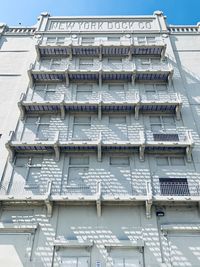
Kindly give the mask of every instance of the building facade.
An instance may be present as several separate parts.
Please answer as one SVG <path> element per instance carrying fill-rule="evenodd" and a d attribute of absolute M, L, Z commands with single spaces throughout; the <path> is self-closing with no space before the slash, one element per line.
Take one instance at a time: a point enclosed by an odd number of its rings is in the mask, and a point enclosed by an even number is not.
<path fill-rule="evenodd" d="M 0 24 L 0 82 L 1 94 L 0 117 L 1 151 L 0 174 L 0 266 L 83 267 L 115 267 L 200 266 L 200 142 L 199 138 L 200 100 L 200 26 L 168 26 L 163 12 L 157 11 L 150 16 L 108 17 L 53 17 L 46 13 L 41 14 L 36 25 L 32 27 L 12 27 Z"/>

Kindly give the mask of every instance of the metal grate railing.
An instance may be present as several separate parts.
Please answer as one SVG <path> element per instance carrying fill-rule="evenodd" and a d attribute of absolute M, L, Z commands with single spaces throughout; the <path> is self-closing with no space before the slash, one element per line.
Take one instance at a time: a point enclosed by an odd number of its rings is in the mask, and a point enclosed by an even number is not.
<path fill-rule="evenodd" d="M 161 178 L 159 179 L 160 185 L 160 191 L 161 195 L 166 196 L 191 196 L 188 184 L 187 179 L 183 178 Z M 197 195 L 198 191 L 199 190 L 194 190 L 197 192 L 195 192 Z M 193 193 L 194 195 L 194 192 Z"/>
<path fill-rule="evenodd" d="M 178 142 L 179 140 L 179 135 L 177 134 L 171 134 L 165 133 L 167 134 L 163 133 L 164 134 L 160 133 L 155 133 L 157 134 L 153 134 L 154 141 L 174 141 Z"/>

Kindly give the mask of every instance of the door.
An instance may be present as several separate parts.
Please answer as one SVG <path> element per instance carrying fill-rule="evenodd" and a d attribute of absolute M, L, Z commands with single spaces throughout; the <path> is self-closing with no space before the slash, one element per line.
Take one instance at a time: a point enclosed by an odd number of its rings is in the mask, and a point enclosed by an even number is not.
<path fill-rule="evenodd" d="M 143 250 L 140 251 L 139 248 L 111 248 L 111 251 L 109 256 L 112 258 L 113 266 L 114 267 L 143 267 Z"/>
<path fill-rule="evenodd" d="M 29 244 L 31 238 L 30 234 L 16 234 L 14 233 L 10 234 L 6 233 L 4 234 L 0 234 L 0 266 L 13 267 L 21 267 L 30 266 L 27 262 L 27 248 Z"/>
<path fill-rule="evenodd" d="M 179 267 L 179 266 L 183 267 L 190 266 L 195 267 L 199 267 L 200 265 L 200 235 L 196 233 L 197 234 L 187 233 L 174 233 L 168 235 L 168 240 L 169 250 L 170 260 L 171 266 L 175 267 Z"/>

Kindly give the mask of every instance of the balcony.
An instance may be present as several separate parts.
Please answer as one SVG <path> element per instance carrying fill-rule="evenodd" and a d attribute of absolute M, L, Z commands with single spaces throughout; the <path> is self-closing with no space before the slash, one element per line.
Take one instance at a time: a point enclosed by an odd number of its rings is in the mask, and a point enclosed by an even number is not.
<path fill-rule="evenodd" d="M 138 94 L 139 93 L 134 93 L 131 99 L 125 96 L 123 101 L 115 101 L 109 100 L 102 100 L 103 96 L 100 92 L 99 97 L 96 97 L 97 100 L 85 101 L 78 101 L 70 100 L 63 93 L 58 97 L 57 95 L 56 100 L 40 100 L 36 101 L 28 100 L 26 95 L 22 94 L 19 102 L 18 103 L 21 115 L 21 119 L 25 118 L 25 114 L 43 114 L 47 113 L 60 114 L 62 119 L 64 119 L 66 113 L 71 112 L 94 112 L 98 114 L 100 120 L 103 112 L 124 112 L 128 113 L 133 112 L 135 113 L 135 118 L 138 119 L 139 117 L 139 113 L 147 113 L 151 112 L 158 113 L 164 112 L 165 113 L 171 113 L 176 115 L 177 119 L 179 119 L 182 106 L 182 101 L 179 94 L 170 94 L 160 99 L 145 99 Z"/>
<path fill-rule="evenodd" d="M 191 161 L 191 157 L 192 149 L 194 145 L 191 133 L 190 131 L 187 131 L 183 133 L 179 133 L 176 131 L 170 131 L 166 132 L 154 133 L 151 132 L 150 134 L 146 132 L 146 137 L 147 143 L 144 149 L 150 153 L 186 153 L 187 159 L 189 161 Z"/>
<path fill-rule="evenodd" d="M 54 42 L 49 44 L 44 41 L 40 41 L 36 46 L 37 56 L 38 54 L 38 59 L 50 57 L 55 56 L 68 56 L 71 58 L 74 56 L 93 56 L 97 57 L 97 56 L 101 59 L 105 56 L 130 56 L 128 57 L 137 56 L 145 56 L 164 57 L 166 48 L 166 46 L 162 40 L 157 38 L 154 42 L 149 42 L 145 39 L 143 42 L 139 42 L 136 40 L 128 39 L 116 41 L 102 40 L 97 40 L 93 42 L 84 43 L 80 43 L 74 40 L 65 40 L 62 44 Z"/>
<path fill-rule="evenodd" d="M 193 181 L 191 181 L 185 178 L 161 178 L 160 177 L 159 182 L 160 187 L 158 188 L 154 188 L 153 192 L 155 201 L 199 201 L 200 195 L 200 184 L 197 183 Z"/>
<path fill-rule="evenodd" d="M 161 62 L 156 65 L 151 64 L 145 67 L 139 64 L 130 63 L 125 66 L 121 64 L 111 66 L 104 64 L 100 63 L 95 65 L 90 65 L 84 69 L 80 68 L 77 68 L 71 64 L 62 64 L 55 68 L 51 66 L 46 66 L 37 62 L 35 64 L 31 64 L 30 68 L 28 72 L 32 86 L 36 82 L 50 82 L 61 83 L 65 82 L 68 87 L 70 82 L 87 81 L 97 83 L 101 86 L 103 82 L 116 81 L 133 82 L 131 83 L 140 82 L 167 83 L 171 81 L 173 74 L 173 69 L 171 65 L 165 62 Z"/>
<path fill-rule="evenodd" d="M 146 186 L 144 186 L 144 192 L 129 192 L 121 194 L 113 192 L 113 194 L 106 194 L 102 186 L 100 181 L 96 181 L 95 187 L 91 187 L 84 184 L 79 184 L 75 186 L 68 186 L 63 189 L 59 194 L 54 191 L 56 184 L 54 187 L 54 183 L 52 180 L 48 180 L 45 186 L 43 181 L 37 181 L 44 185 L 42 191 L 31 191 L 26 182 L 24 181 L 14 181 L 13 182 L 11 178 L 9 181 L 2 181 L 0 188 L 0 201 L 4 201 L 8 203 L 29 203 L 33 204 L 44 203 L 47 209 L 47 216 L 52 217 L 53 205 L 54 202 L 58 203 L 78 203 L 87 202 L 87 204 L 95 204 L 97 211 L 98 216 L 101 216 L 102 203 L 133 203 L 131 202 L 146 203 L 146 215 L 149 219 L 151 215 L 152 193 L 150 183 L 146 181 Z M 33 185 L 38 188 L 43 186 L 39 186 Z"/>
<path fill-rule="evenodd" d="M 191 158 L 193 146 L 193 142 L 192 137 L 190 132 L 186 132 L 183 138 L 177 140 L 177 136 L 173 134 L 173 138 L 167 134 L 162 138 L 158 140 L 152 140 L 148 137 L 142 131 L 138 131 L 138 139 L 132 140 L 112 140 L 114 141 L 102 139 L 102 135 L 100 132 L 98 139 L 94 140 L 87 140 L 83 141 L 79 140 L 60 140 L 59 136 L 59 132 L 56 132 L 54 140 L 47 140 L 20 141 L 16 140 L 14 136 L 14 131 L 11 135 L 10 139 L 6 145 L 10 155 L 10 159 L 12 162 L 16 153 L 55 153 L 55 160 L 59 161 L 60 153 L 79 152 L 93 152 L 97 154 L 98 161 L 102 161 L 102 152 L 118 152 L 131 153 L 135 152 L 139 153 L 139 157 L 143 162 L 145 153 L 185 153 L 189 162 Z M 176 138 L 174 141 L 174 135 Z"/>

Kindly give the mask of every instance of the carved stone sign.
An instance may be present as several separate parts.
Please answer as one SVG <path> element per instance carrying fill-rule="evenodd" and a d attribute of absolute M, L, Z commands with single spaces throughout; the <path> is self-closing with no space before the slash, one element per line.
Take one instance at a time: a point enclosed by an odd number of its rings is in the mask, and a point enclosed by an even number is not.
<path fill-rule="evenodd" d="M 89 19 L 77 20 L 73 19 L 75 20 L 64 20 L 60 21 L 54 20 L 49 21 L 48 27 L 47 31 L 69 31 L 78 32 L 83 31 L 96 32 L 119 31 L 117 32 L 126 31 L 131 31 L 150 30 L 155 29 L 155 20 L 151 19 L 129 19 L 115 20 L 117 19 L 109 20 L 93 20 Z"/>

